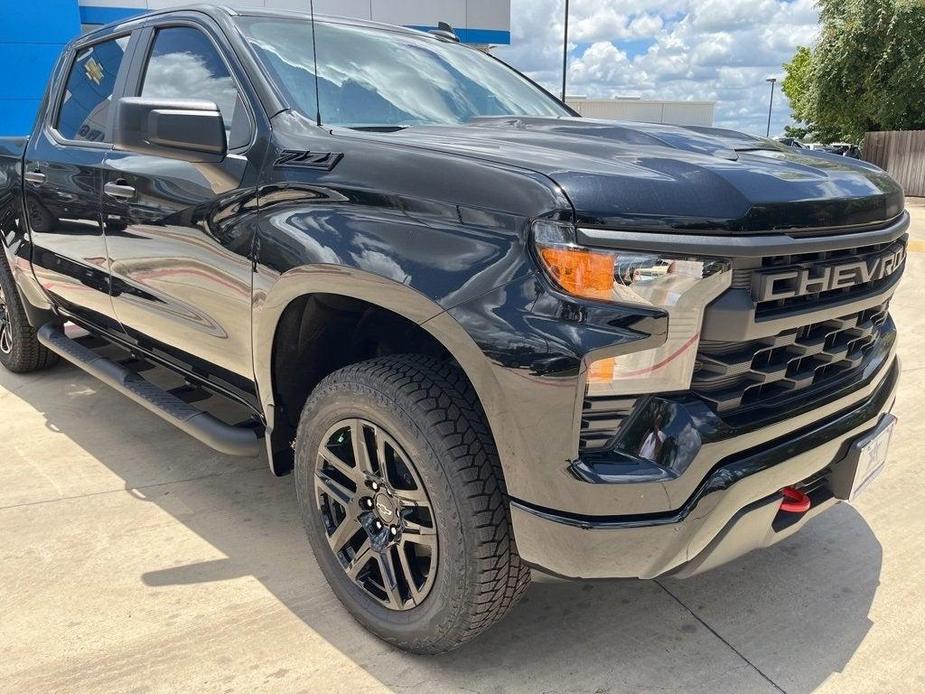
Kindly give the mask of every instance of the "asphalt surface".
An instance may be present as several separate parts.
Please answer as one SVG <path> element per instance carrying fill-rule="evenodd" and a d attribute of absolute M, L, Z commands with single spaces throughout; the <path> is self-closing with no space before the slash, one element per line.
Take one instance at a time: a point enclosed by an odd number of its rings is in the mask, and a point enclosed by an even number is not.
<path fill-rule="evenodd" d="M 234 460 L 213 452 L 68 364 L 33 376 L 0 375 L 0 691 L 319 691 L 615 692 L 624 691 L 747 692 L 779 691 L 904 692 L 925 690 L 925 453 L 925 411 L 925 201 L 911 201 L 914 224 L 906 275 L 891 307 L 901 331 L 900 352 L 905 367 L 895 411 L 899 419 L 886 471 L 854 506 L 841 504 L 780 545 L 747 556 L 717 571 L 688 580 L 568 583 L 537 575 L 524 601 L 496 628 L 455 653 L 439 657 L 410 656 L 383 644 L 354 623 L 329 591 L 307 548 L 297 514 L 291 478 L 273 479 L 264 460 Z"/>

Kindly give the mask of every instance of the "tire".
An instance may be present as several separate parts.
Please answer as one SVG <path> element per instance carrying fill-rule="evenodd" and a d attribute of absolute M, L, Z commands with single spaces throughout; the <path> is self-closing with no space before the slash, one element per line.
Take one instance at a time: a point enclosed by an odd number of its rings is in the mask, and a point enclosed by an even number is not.
<path fill-rule="evenodd" d="M 22 304 L 21 298 L 15 285 L 5 252 L 0 249 L 0 363 L 8 370 L 15 373 L 25 373 L 47 368 L 57 363 L 59 357 L 39 343 L 36 337 L 36 331 L 30 326 Z"/>
<path fill-rule="evenodd" d="M 530 572 L 517 553 L 513 538 L 507 495 L 495 446 L 474 392 L 459 368 L 429 357 L 400 354 L 351 365 L 328 376 L 314 390 L 303 409 L 295 443 L 295 482 L 303 520 L 314 555 L 331 588 L 353 617 L 371 632 L 406 651 L 431 654 L 453 650 L 499 621 L 520 598 L 530 583 Z M 387 471 L 374 474 L 379 458 L 387 460 Z M 384 591 L 386 570 L 397 579 Z M 352 526 L 346 526 L 351 512 L 358 515 Z"/>

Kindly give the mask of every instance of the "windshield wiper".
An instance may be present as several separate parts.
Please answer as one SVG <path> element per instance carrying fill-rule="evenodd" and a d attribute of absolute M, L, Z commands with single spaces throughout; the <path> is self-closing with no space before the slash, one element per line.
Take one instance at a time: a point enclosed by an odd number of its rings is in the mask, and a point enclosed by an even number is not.
<path fill-rule="evenodd" d="M 354 125 L 352 126 L 345 126 L 349 129 L 367 132 L 382 132 L 387 133 L 400 131 L 409 127 L 408 125 Z"/>

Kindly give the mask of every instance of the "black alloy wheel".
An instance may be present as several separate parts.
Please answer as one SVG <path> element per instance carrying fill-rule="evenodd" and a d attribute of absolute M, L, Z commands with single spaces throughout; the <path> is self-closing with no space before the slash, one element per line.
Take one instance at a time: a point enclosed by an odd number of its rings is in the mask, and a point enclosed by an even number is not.
<path fill-rule="evenodd" d="M 461 369 L 451 361 L 411 354 L 380 357 L 347 366 L 321 379 L 303 406 L 294 443 L 294 480 L 302 520 L 317 564 L 335 595 L 354 618 L 374 634 L 403 649 L 421 654 L 450 651 L 487 629 L 508 613 L 530 584 L 530 570 L 519 558 L 512 532 L 509 503 L 497 451 L 478 398 Z"/>
<path fill-rule="evenodd" d="M 353 418 L 339 422 L 330 428 L 319 447 L 315 477 L 316 504 L 327 534 L 329 546 L 348 577 L 367 594 L 390 610 L 407 610 L 420 605 L 430 592 L 437 569 L 438 543 L 432 508 L 420 477 L 412 462 L 393 437 L 381 427 L 365 419 Z"/>

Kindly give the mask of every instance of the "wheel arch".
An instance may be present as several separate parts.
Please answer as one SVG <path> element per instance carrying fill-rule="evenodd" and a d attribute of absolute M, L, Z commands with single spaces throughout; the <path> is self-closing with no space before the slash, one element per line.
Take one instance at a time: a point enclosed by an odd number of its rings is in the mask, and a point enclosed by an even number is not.
<path fill-rule="evenodd" d="M 389 341 L 401 350 L 442 356 L 456 362 L 473 388 L 486 417 L 489 430 L 501 452 L 496 433 L 499 425 L 501 389 L 490 368 L 485 355 L 461 325 L 437 303 L 406 285 L 369 273 L 332 266 L 312 266 L 293 269 L 278 277 L 265 291 L 255 287 L 253 337 L 255 377 L 267 425 L 267 447 L 271 470 L 277 475 L 288 474 L 292 464 L 291 444 L 299 412 L 315 384 L 335 369 L 382 354 L 370 351 L 363 339 L 378 331 L 389 332 Z M 298 363 L 300 370 L 290 383 L 283 383 L 279 376 Z M 312 368 L 301 371 L 307 360 L 319 358 Z M 344 342 L 349 331 L 349 343 Z"/>

